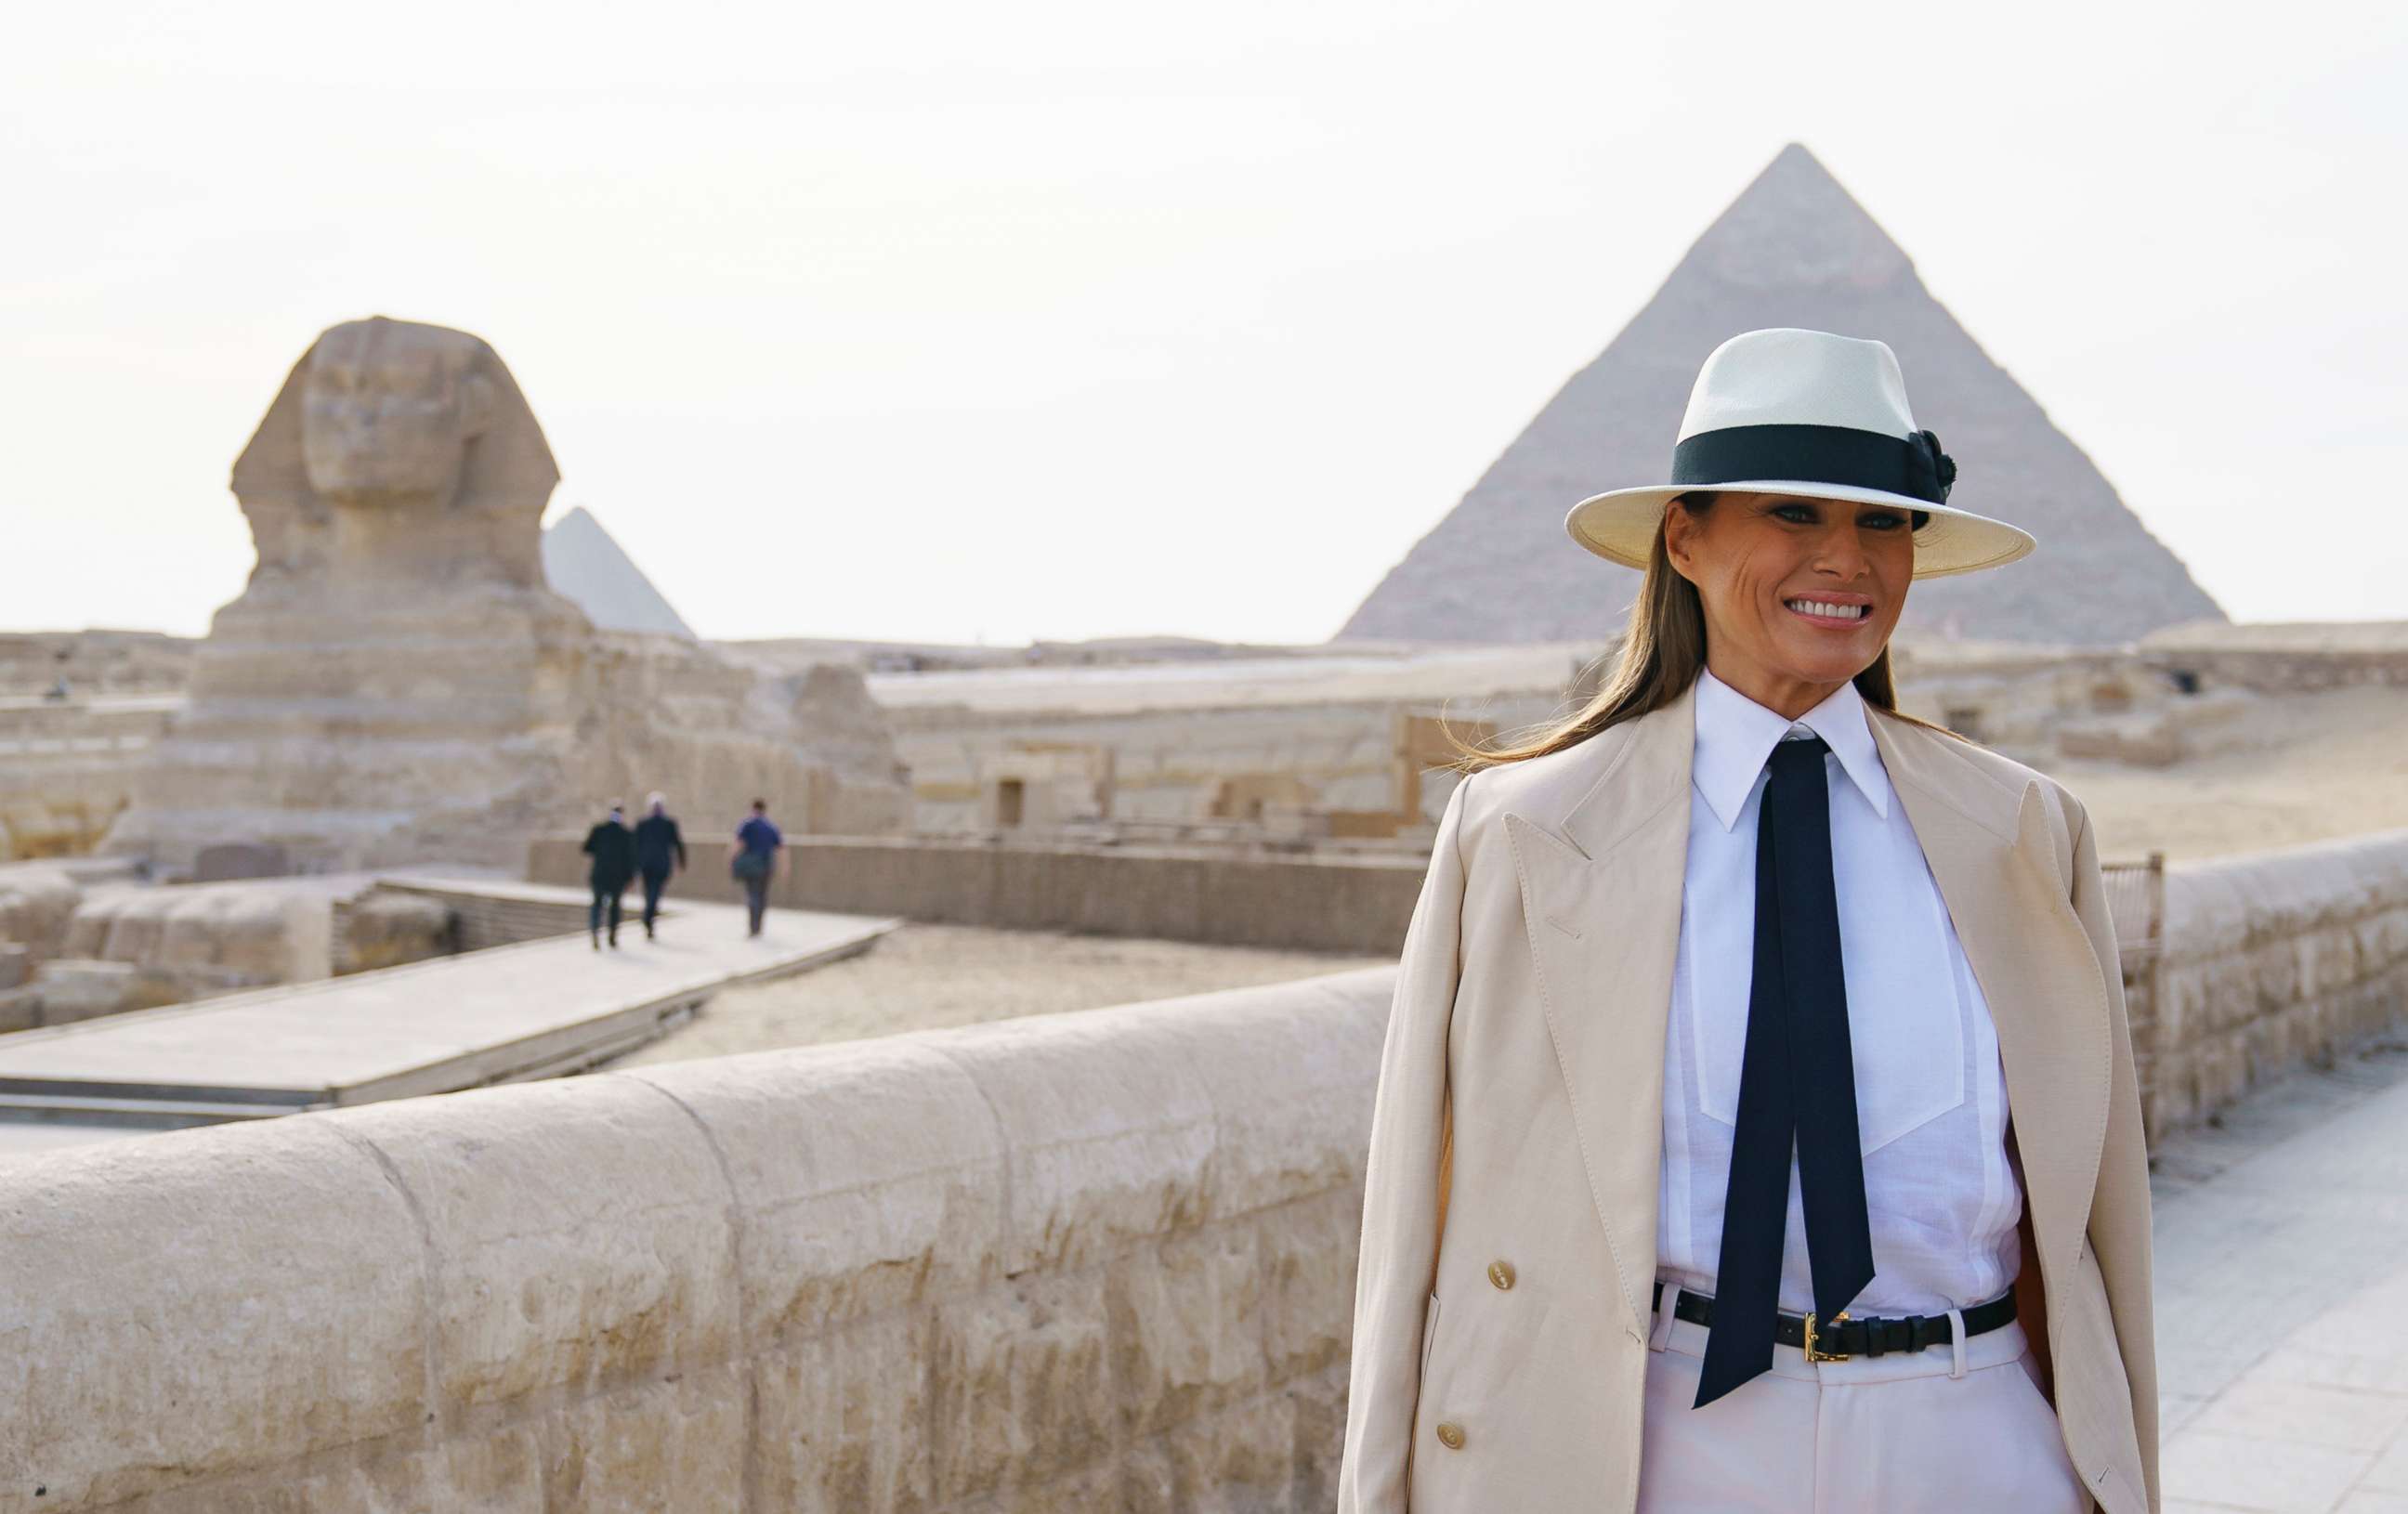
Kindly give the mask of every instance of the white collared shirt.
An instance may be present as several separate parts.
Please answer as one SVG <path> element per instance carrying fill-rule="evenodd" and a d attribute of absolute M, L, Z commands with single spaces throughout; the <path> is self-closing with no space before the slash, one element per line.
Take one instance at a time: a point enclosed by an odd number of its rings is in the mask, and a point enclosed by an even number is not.
<path fill-rule="evenodd" d="M 1665 1053 L 1664 1139 L 1657 1247 L 1659 1273 L 1702 1293 L 1713 1290 L 1751 989 L 1758 818 L 1771 749 L 1791 733 L 1823 737 L 1841 943 L 1875 1275 L 1850 1309 L 1855 1315 L 1931 1314 L 1981 1302 L 2005 1292 L 2018 1271 L 2022 1191 L 2006 1155 L 2007 1095 L 1993 1021 L 1905 811 L 1883 768 L 1859 693 L 1847 683 L 1793 723 L 1704 672 L 1698 680 L 1691 811 L 1679 943 Z M 1795 1314 L 1811 1309 L 1813 1291 L 1794 1161 L 1779 1304 Z"/>

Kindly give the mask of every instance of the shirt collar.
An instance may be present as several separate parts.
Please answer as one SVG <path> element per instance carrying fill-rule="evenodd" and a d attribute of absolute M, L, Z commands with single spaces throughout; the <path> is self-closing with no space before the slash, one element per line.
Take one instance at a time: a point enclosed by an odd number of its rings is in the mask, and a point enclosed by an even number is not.
<path fill-rule="evenodd" d="M 1794 722 L 1738 693 L 1709 671 L 1699 671 L 1695 702 L 1696 733 L 1692 772 L 1694 785 L 1727 832 L 1734 827 L 1775 745 L 1793 729 L 1802 727 L 1821 737 L 1876 814 L 1886 820 L 1891 792 L 1873 740 L 1861 698 L 1851 679 Z"/>

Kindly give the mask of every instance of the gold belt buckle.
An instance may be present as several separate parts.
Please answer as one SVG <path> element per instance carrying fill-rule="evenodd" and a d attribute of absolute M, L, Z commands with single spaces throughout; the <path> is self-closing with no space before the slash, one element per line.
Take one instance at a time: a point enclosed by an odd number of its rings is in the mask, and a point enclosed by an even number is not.
<path fill-rule="evenodd" d="M 1817 1343 L 1817 1316 L 1811 1311 L 1805 1316 L 1802 1350 L 1809 1363 L 1842 1362 L 1850 1359 L 1849 1353 L 1819 1350 Z M 1841 1310 L 1833 1318 L 1834 1324 L 1849 1319 L 1848 1311 Z"/>

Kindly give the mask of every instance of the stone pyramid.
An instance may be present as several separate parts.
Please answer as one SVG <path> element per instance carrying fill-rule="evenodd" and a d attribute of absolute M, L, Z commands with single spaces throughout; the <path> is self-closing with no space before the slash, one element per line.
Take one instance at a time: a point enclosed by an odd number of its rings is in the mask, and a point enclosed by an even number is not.
<path fill-rule="evenodd" d="M 660 633 L 695 641 L 695 633 L 589 511 L 580 505 L 542 532 L 541 559 L 549 586 L 579 606 L 600 630 Z"/>
<path fill-rule="evenodd" d="M 2085 644 L 2118 644 L 2172 622 L 2226 617 L 2165 546 L 2151 536 L 2086 456 L 1925 288 L 1908 257 L 1802 145 L 1788 145 L 1691 248 L 1656 294 L 1594 362 L 1573 377 L 1440 523 L 1419 541 L 1358 607 L 1336 638 L 1505 642 L 1583 639 L 1618 632 L 1641 576 L 1585 553 L 1563 531 L 1564 513 L 1585 494 L 1662 478 L 1697 368 L 1717 344 L 1742 330 L 1803 326 L 1885 341 L 1898 352 L 1918 423 L 1934 429 L 1961 468 L 1950 503 L 2021 525 L 2039 538 L 2039 550 L 2009 567 L 1918 583 L 1911 593 L 1903 628 L 1940 636 Z"/>

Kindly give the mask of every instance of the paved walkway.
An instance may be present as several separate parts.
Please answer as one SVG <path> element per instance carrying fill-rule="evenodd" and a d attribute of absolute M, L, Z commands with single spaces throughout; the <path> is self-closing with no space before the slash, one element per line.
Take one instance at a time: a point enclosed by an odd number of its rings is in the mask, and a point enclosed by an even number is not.
<path fill-rule="evenodd" d="M 683 901 L 650 942 L 634 921 L 621 928 L 621 948 L 594 950 L 583 932 L 312 983 L 287 986 L 0 1036 L 0 1114 L 36 1148 L 72 1139 L 54 1131 L 36 1136 L 22 1122 L 63 1119 L 154 1127 L 259 1117 L 437 1093 L 572 1071 L 655 1038 L 723 986 L 796 972 L 867 949 L 899 921 L 796 910 L 772 910 L 760 938 L 747 938 L 741 907 Z M 574 893 L 512 883 L 494 885 L 514 902 Z"/>
<path fill-rule="evenodd" d="M 2229 1112 L 2221 1125 L 2164 1143 L 2157 1183 L 2157 1329 L 2164 1406 L 2163 1481 L 2166 1513 L 2408 1514 L 2408 1048 L 2394 1043 L 2345 1059 L 2332 1070 L 2297 1074 Z"/>

